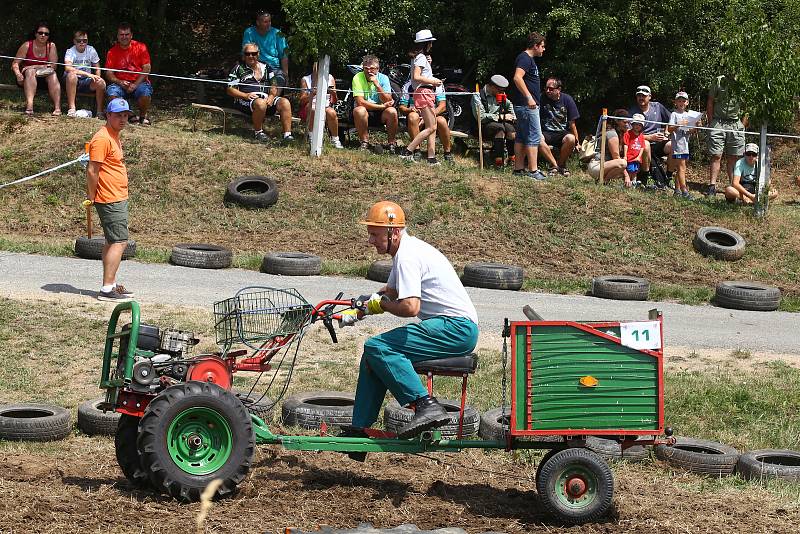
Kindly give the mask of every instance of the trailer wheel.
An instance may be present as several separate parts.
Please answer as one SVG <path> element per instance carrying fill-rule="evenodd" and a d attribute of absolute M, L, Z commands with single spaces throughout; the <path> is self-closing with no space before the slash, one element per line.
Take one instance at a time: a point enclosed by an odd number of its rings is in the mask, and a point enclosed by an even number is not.
<path fill-rule="evenodd" d="M 546 510 L 554 516 L 568 523 L 578 524 L 598 520 L 606 516 L 611 509 L 614 489 L 613 476 L 608 464 L 588 449 L 580 448 L 570 448 L 554 454 L 542 464 L 536 483 L 539 496 Z"/>
<path fill-rule="evenodd" d="M 115 436 L 115 449 L 117 461 L 126 479 L 135 487 L 141 489 L 148 489 L 152 488 L 148 477 L 141 464 L 141 458 L 136 445 L 138 434 L 138 427 L 140 418 L 122 413 L 119 420 Z"/>
<path fill-rule="evenodd" d="M 243 404 L 230 392 L 212 383 L 191 381 L 170 386 L 150 402 L 142 418 L 137 444 L 142 464 L 153 486 L 177 499 L 188 502 L 199 500 L 200 494 L 213 479 L 222 481 L 214 497 L 223 497 L 232 494 L 249 471 L 254 455 L 255 439 L 250 416 Z"/>

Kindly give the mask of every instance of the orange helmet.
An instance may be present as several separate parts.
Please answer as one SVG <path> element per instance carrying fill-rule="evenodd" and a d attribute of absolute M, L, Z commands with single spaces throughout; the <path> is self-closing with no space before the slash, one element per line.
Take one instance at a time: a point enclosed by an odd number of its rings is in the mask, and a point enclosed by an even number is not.
<path fill-rule="evenodd" d="M 370 208 L 365 219 L 359 222 L 366 225 L 391 228 L 396 227 L 402 228 L 406 226 L 406 221 L 404 212 L 398 204 L 390 201 L 379 201 Z"/>

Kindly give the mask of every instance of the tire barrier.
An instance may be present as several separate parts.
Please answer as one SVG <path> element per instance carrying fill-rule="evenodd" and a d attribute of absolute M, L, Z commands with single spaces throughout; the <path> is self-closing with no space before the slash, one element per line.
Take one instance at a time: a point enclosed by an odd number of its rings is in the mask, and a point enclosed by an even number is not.
<path fill-rule="evenodd" d="M 94 399 L 85 401 L 79 405 L 77 412 L 77 426 L 84 434 L 91 435 L 104 435 L 108 436 L 115 435 L 118 427 L 121 414 L 114 411 L 108 411 L 104 412 L 98 408 L 101 403 L 105 402 L 105 397 L 101 397 Z"/>
<path fill-rule="evenodd" d="M 98 260 L 102 259 L 102 251 L 106 242 L 104 236 L 95 236 L 90 239 L 84 236 L 75 239 L 74 249 L 75 255 L 81 258 L 88 259 L 94 259 Z M 122 257 L 123 260 L 134 258 L 136 255 L 136 244 L 135 240 L 129 240 Z"/>
<path fill-rule="evenodd" d="M 616 440 L 592 436 L 588 436 L 586 441 L 588 449 L 593 451 L 606 461 L 616 461 L 623 460 L 633 462 L 642 462 L 650 459 L 649 448 L 645 446 L 637 445 L 627 448 L 623 450 L 620 443 Z"/>
<path fill-rule="evenodd" d="M 739 451 L 732 447 L 712 441 L 687 438 L 677 438 L 675 445 L 671 446 L 663 445 L 657 445 L 654 449 L 656 457 L 674 467 L 680 468 L 693 473 L 718 477 L 733 474 L 740 456 Z"/>
<path fill-rule="evenodd" d="M 395 399 L 386 404 L 384 411 L 384 426 L 388 432 L 397 432 L 414 417 L 414 411 L 409 408 L 401 407 Z M 441 432 L 443 439 L 455 439 L 458 433 L 460 401 L 441 399 L 437 401 L 443 406 L 450 416 L 450 421 L 445 425 L 436 429 Z M 464 415 L 462 437 L 467 438 L 477 436 L 480 424 L 480 413 L 470 405 L 466 405 Z"/>
<path fill-rule="evenodd" d="M 283 423 L 290 426 L 298 426 L 302 428 L 315 430 L 319 428 L 322 423 L 338 427 L 352 425 L 352 420 L 355 394 L 346 392 L 328 391 L 314 391 L 299 393 L 288 397 L 284 400 L 281 411 Z"/>
<path fill-rule="evenodd" d="M 524 279 L 524 272 L 522 267 L 497 263 L 475 262 L 465 264 L 462 279 L 462 283 L 467 286 L 492 289 L 515 290 L 519 290 L 522 286 Z"/>
<path fill-rule="evenodd" d="M 212 244 L 192 243 L 181 243 L 174 246 L 171 253 L 170 260 L 174 265 L 183 266 L 192 268 L 215 269 L 221 269 L 230 267 L 233 257 L 232 251 L 226 248 Z"/>
<path fill-rule="evenodd" d="M 232 180 L 228 185 L 224 197 L 224 202 L 230 204 L 236 204 L 244 207 L 257 209 L 266 208 L 275 204 L 278 198 L 278 188 L 276 183 L 272 178 L 261 176 L 243 176 Z"/>
<path fill-rule="evenodd" d="M 743 281 L 723 281 L 717 285 L 713 303 L 721 307 L 740 310 L 763 311 L 773 311 L 779 308 L 782 295 L 779 288 L 757 282 Z"/>
<path fill-rule="evenodd" d="M 736 470 L 744 479 L 757 480 L 772 478 L 796 482 L 800 482 L 800 452 L 788 450 L 764 449 L 747 452 L 740 455 L 737 463 Z"/>
<path fill-rule="evenodd" d="M 278 252 L 267 254 L 263 259 L 261 267 L 261 271 L 268 274 L 295 276 L 302 276 L 319 275 L 321 270 L 321 259 L 319 256 L 297 252 Z"/>
<path fill-rule="evenodd" d="M 718 260 L 729 261 L 734 261 L 738 260 L 743 256 L 745 249 L 745 241 L 743 237 L 736 232 L 720 227 L 709 226 L 699 228 L 694 236 L 693 243 L 695 250 L 703 256 L 712 257 Z"/>
<path fill-rule="evenodd" d="M 30 403 L 21 403 L 19 404 L 9 404 L 0 406 L 0 439 L 24 441 L 53 441 L 62 439 L 68 436 L 71 430 L 70 412 L 64 408 L 48 404 Z"/>
<path fill-rule="evenodd" d="M 633 300 L 642 301 L 648 299 L 650 283 L 647 279 L 637 277 L 621 275 L 604 275 L 592 279 L 591 290 L 591 294 L 596 297 L 617 300 Z"/>
<path fill-rule="evenodd" d="M 369 268 L 366 275 L 367 279 L 383 283 L 387 283 L 392 267 L 393 263 L 391 259 L 381 259 L 383 260 L 378 260 L 372 263 Z"/>

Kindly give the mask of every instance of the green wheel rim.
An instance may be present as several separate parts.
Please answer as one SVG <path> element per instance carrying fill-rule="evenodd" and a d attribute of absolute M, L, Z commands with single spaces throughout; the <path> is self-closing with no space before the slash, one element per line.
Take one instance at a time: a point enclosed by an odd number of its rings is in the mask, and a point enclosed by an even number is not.
<path fill-rule="evenodd" d="M 168 452 L 175 464 L 185 472 L 194 475 L 206 475 L 216 471 L 226 464 L 231 454 L 233 441 L 230 426 L 224 417 L 218 412 L 212 409 L 203 407 L 196 407 L 185 410 L 178 415 L 169 426 L 166 437 Z"/>
<path fill-rule="evenodd" d="M 574 464 L 565 467 L 556 477 L 555 488 L 555 494 L 560 504 L 571 509 L 582 509 L 590 505 L 596 499 L 598 491 L 598 479 L 595 473 L 581 465 Z"/>

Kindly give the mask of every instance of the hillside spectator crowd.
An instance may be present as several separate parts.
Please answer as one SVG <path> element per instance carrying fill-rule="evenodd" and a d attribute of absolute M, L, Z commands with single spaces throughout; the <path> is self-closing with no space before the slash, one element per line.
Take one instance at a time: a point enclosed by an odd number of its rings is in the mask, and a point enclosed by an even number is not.
<path fill-rule="evenodd" d="M 605 184 L 618 179 L 627 187 L 665 188 L 674 179 L 674 196 L 691 199 L 686 182 L 690 135 L 702 117 L 713 130 L 708 132 L 709 185 L 705 195 L 717 195 L 717 181 L 723 156 L 730 186 L 722 191 L 729 200 L 751 201 L 750 145 L 745 145 L 744 132 L 747 121 L 725 75 L 714 78 L 708 92 L 705 116 L 689 109 L 689 95 L 681 89 L 676 92 L 673 111 L 654 99 L 649 85 L 637 86 L 634 104 L 628 109 L 618 109 L 606 123 L 604 157 L 601 163 L 601 127 L 595 133 L 594 154 L 582 154 L 590 175 L 598 180 L 602 171 Z M 476 126 L 468 133 L 481 135 L 490 145 L 491 161 L 497 166 L 512 165 L 514 174 L 540 181 L 559 174 L 569 177 L 568 161 L 582 146 L 576 123 L 581 116 L 574 99 L 563 90 L 563 81 L 552 74 L 542 80 L 536 60 L 546 52 L 545 36 L 532 31 L 515 61 L 510 78 L 494 73 L 472 98 L 471 107 Z M 356 129 L 359 149 L 370 151 L 369 128 L 385 130 L 387 142 L 381 149 L 410 162 L 423 160 L 421 146 L 426 149 L 424 160 L 430 165 L 440 165 L 436 155 L 436 137 L 442 145 L 444 162 L 453 163 L 446 93 L 443 80 L 434 76 L 432 50 L 436 39 L 429 29 L 417 31 L 409 51 L 410 75 L 399 91 L 382 71 L 378 56 L 367 54 L 350 84 L 351 107 L 343 118 L 333 108 L 338 99 L 335 79 L 329 75 L 324 120 L 332 147 L 341 149 L 340 121 L 348 122 Z M 65 87 L 68 117 L 92 115 L 76 107 L 77 95 L 93 95 L 98 118 L 105 119 L 104 100 L 123 97 L 135 109 L 128 121 L 145 126 L 152 124 L 149 112 L 154 92 L 150 79 L 151 59 L 147 45 L 135 39 L 130 23 L 119 23 L 114 44 L 107 52 L 103 63 L 86 30 L 74 31 L 72 46 L 63 52 L 63 76 L 57 74 L 59 51 L 50 38 L 50 26 L 44 21 L 35 26 L 31 38 L 20 45 L 11 66 L 25 100 L 24 114 L 32 115 L 35 93 L 46 90 L 53 104 L 52 115 L 61 115 L 61 86 Z M 233 100 L 233 107 L 250 117 L 255 141 L 270 141 L 262 126 L 267 116 L 279 116 L 283 142 L 292 142 L 292 99 L 284 93 L 289 81 L 289 50 L 284 34 L 273 25 L 270 12 L 258 12 L 252 25 L 243 30 L 240 58 L 229 74 L 226 92 Z M 300 79 L 298 115 L 310 133 L 316 112 L 317 64 Z M 410 138 L 408 145 L 397 144 L 403 122 Z M 539 159 L 547 163 L 547 173 L 540 169 Z"/>

